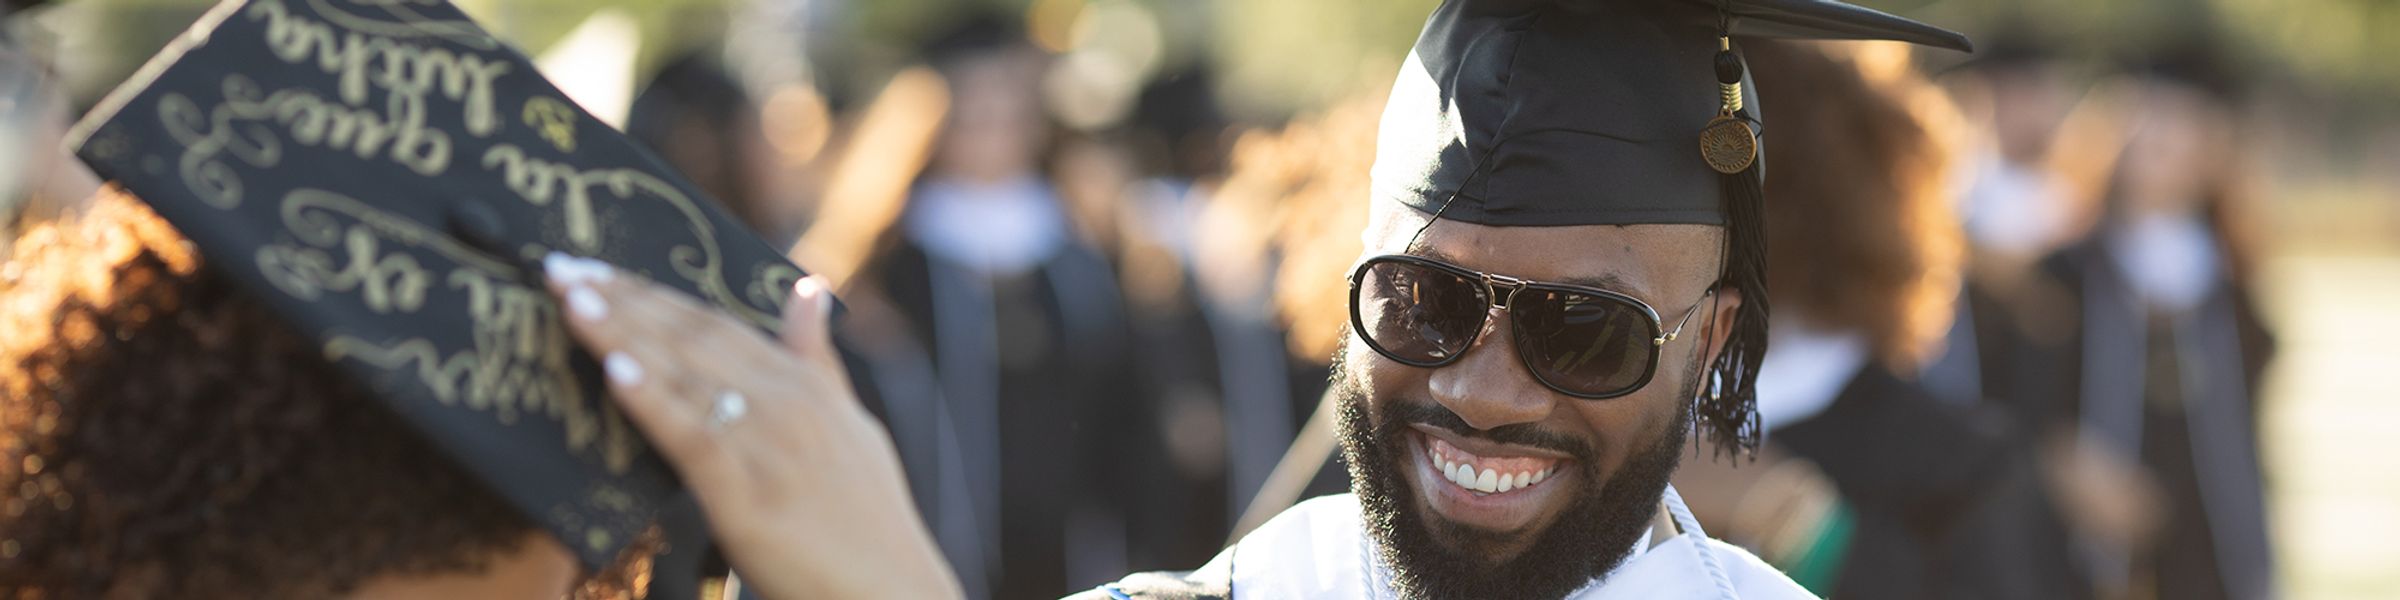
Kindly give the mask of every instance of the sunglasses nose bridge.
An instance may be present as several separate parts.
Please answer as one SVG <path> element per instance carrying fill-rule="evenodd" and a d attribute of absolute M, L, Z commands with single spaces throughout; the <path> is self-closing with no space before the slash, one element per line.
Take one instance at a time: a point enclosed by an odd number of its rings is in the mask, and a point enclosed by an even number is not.
<path fill-rule="evenodd" d="M 1488 273 L 1481 273 L 1483 282 L 1491 299 L 1492 308 L 1504 311 L 1509 310 L 1518 294 L 1522 292 L 1530 282 L 1525 280 L 1507 276 Z M 1504 295 L 1501 290 L 1506 290 Z"/>

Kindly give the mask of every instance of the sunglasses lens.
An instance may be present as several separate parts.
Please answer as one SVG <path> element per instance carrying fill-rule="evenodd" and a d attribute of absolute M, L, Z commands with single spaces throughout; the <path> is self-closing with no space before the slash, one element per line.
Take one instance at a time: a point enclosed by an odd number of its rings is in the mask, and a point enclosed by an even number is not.
<path fill-rule="evenodd" d="M 1370 264 L 1356 287 L 1353 300 L 1360 332 L 1380 353 L 1400 362 L 1423 364 L 1444 362 L 1466 350 L 1481 327 L 1490 305 L 1484 286 L 1477 280 L 1433 267 L 1402 262 L 1387 261 Z"/>
<path fill-rule="evenodd" d="M 1653 339 L 1658 335 L 1654 321 L 1639 307 L 1622 299 L 1576 292 L 1535 288 L 1519 293 L 1511 309 L 1519 350 L 1527 364 L 1551 385 L 1570 392 L 1591 395 L 1613 395 L 1629 392 L 1641 384 L 1651 368 Z"/>

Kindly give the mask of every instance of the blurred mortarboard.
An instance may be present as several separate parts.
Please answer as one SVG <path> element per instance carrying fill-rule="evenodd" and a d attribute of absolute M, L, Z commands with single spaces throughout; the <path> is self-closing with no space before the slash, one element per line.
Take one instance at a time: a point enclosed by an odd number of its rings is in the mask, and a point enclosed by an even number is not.
<path fill-rule="evenodd" d="M 946 70 L 967 59 L 1032 45 L 1022 21 L 1003 11 L 980 9 L 967 11 L 947 21 L 920 40 L 917 50 L 920 59 L 937 68 Z"/>
<path fill-rule="evenodd" d="M 588 570 L 605 567 L 683 492 L 675 476 L 613 406 L 594 361 L 574 345 L 539 275 L 540 259 L 552 251 L 599 258 L 683 292 L 761 328 L 774 327 L 789 286 L 804 274 L 656 159 L 575 105 L 539 75 L 527 58 L 442 1 L 229 0 L 217 6 L 102 102 L 69 136 L 78 154 L 98 172 L 130 188 L 195 243 L 208 262 L 319 342 L 323 353 L 408 423 L 570 548 Z M 697 539 L 691 531 L 667 531 L 669 539 Z"/>
<path fill-rule="evenodd" d="M 2129 60 L 2128 72 L 2150 80 L 2183 86 L 2203 94 L 2215 101 L 2234 104 L 2242 103 L 2244 89 L 2242 83 L 2246 77 L 2239 64 L 2222 46 L 2198 34 L 2185 34 L 2154 44 Z"/>
<path fill-rule="evenodd" d="M 1757 361 L 1765 349 L 1766 300 L 1762 231 L 1757 225 L 1762 171 L 1756 98 L 1732 38 L 1749 36 L 1818 39 L 1895 40 L 1965 51 L 1970 43 L 1960 34 L 1857 6 L 1825 0 L 1447 0 L 1432 13 L 1395 83 L 1381 123 L 1372 192 L 1376 202 L 1397 202 L 1440 219 L 1501 226 L 1699 224 L 1728 226 L 1728 253 L 1721 285 L 1738 287 L 1744 302 L 1734 324 L 1735 336 L 1712 369 L 1728 403 L 1702 407 L 1702 421 L 1731 419 L 1714 432 L 1754 446 L 1758 432 L 1748 410 Z"/>

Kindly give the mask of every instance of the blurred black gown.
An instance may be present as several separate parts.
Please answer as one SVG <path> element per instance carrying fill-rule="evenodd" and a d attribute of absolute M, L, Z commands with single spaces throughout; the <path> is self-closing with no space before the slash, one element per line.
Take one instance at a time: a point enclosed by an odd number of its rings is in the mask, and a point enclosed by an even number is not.
<path fill-rule="evenodd" d="M 994 598 L 1051 598 L 1070 588 L 1070 544 L 1123 548 L 1123 507 L 1114 501 L 1140 474 L 1151 445 L 1125 437 L 1125 424 L 1148 422 L 1129 367 L 1127 335 L 1106 264 L 1091 254 L 1072 249 L 1030 273 L 978 282 L 978 277 L 931 260 L 919 248 L 903 244 L 876 269 L 895 303 L 916 325 L 920 343 L 932 352 L 965 480 L 987 564 L 993 565 L 990 590 Z M 956 313 L 981 309 L 986 315 L 958 317 Z"/>
<path fill-rule="evenodd" d="M 2013 443 L 2015 423 L 2001 411 L 1942 402 L 1913 381 L 1904 380 L 1875 362 L 1860 369 L 1823 411 L 1772 431 L 1769 440 L 1816 464 L 1832 481 L 1857 520 L 1831 598 L 2081 598 L 2055 524 L 2057 517 L 2041 491 L 2030 448 Z"/>
<path fill-rule="evenodd" d="M 1134 355 L 1124 309 L 1111 266 L 1094 251 L 1068 237 L 1017 268 L 993 270 L 962 262 L 980 257 L 943 258 L 913 235 L 904 235 L 893 248 L 876 256 L 862 272 L 901 315 L 934 385 L 903 400 L 915 406 L 887 410 L 921 510 L 972 597 L 1053 599 L 1066 590 L 1107 580 L 1122 572 L 1129 540 L 1127 491 L 1140 490 L 1160 459 L 1155 439 L 1133 424 L 1149 422 L 1150 396 L 1128 361 Z"/>
<path fill-rule="evenodd" d="M 2104 228 L 2100 235 L 2062 251 L 2044 263 L 2045 272 L 2072 292 L 2076 302 L 2074 335 L 2058 347 L 2036 353 L 2051 397 L 2058 398 L 2058 415 L 2142 461 L 2159 484 L 2167 502 L 2165 522 L 2147 557 L 2102 557 L 2101 565 L 2118 565 L 2133 589 L 2151 588 L 2160 599 L 2270 598 L 2275 590 L 2259 451 L 2259 384 L 2275 343 L 2243 286 L 2216 257 L 2226 256 L 2222 241 L 2211 232 L 2208 251 L 2196 252 L 2218 265 L 2199 294 L 2178 308 L 2147 301 L 2130 272 L 2132 243 L 2120 228 Z"/>

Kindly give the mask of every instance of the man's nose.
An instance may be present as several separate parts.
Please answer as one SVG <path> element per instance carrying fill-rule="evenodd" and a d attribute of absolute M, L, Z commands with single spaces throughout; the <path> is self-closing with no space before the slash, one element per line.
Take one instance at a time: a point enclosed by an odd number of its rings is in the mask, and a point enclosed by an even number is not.
<path fill-rule="evenodd" d="M 1487 430 L 1513 424 L 1537 422 L 1547 418 L 1554 404 L 1553 392 L 1535 380 L 1523 366 L 1515 348 L 1511 319 L 1507 312 L 1494 308 L 1485 330 L 1455 363 L 1434 370 L 1427 380 L 1432 398 L 1476 429 Z"/>

